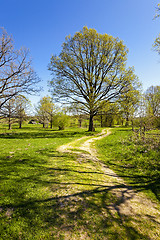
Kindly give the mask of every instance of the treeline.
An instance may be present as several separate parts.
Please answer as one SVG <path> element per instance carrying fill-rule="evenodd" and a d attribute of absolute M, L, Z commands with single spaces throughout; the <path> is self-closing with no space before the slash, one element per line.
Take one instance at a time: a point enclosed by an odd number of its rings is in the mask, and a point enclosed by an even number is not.
<path fill-rule="evenodd" d="M 132 126 L 133 131 L 138 128 L 142 131 L 154 128 L 160 128 L 160 86 L 150 86 L 143 94 L 139 91 L 135 90 L 129 93 L 122 95 L 116 102 L 112 103 L 108 102 L 103 104 L 103 106 L 99 112 L 96 116 L 94 120 L 94 127 L 111 127 L 116 125 L 127 126 Z M 23 96 L 18 96 L 6 102 L 0 110 L 0 118 L 8 124 L 8 127 L 10 130 L 13 123 L 18 123 L 20 128 L 22 127 L 22 123 L 25 121 L 32 124 L 36 124 L 38 123 L 42 124 L 43 128 L 49 128 L 58 127 L 59 130 L 63 130 L 67 126 L 78 127 L 76 126 L 88 128 L 88 120 L 89 118 L 87 114 L 82 114 L 81 110 L 78 105 L 71 105 L 66 108 L 60 108 L 55 104 L 50 96 L 46 96 L 41 99 L 35 107 L 35 114 L 30 117 L 30 112 L 31 104 L 28 99 Z"/>
<path fill-rule="evenodd" d="M 131 125 L 134 131 L 134 127 L 138 127 L 146 129 L 152 129 L 150 128 L 160 127 L 160 86 L 150 86 L 143 94 L 139 91 L 134 91 L 125 95 L 122 96 L 117 102 L 106 105 L 106 109 L 105 109 L 99 113 L 99 118 L 101 122 L 101 126 L 112 126 L 116 124 L 121 125 L 125 125 L 126 126 Z"/>

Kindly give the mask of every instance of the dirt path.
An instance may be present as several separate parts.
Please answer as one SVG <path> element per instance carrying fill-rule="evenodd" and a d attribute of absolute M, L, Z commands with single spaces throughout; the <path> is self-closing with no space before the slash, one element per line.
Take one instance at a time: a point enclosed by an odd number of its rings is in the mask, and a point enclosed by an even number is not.
<path fill-rule="evenodd" d="M 85 159 L 89 159 L 95 164 L 101 168 L 101 172 L 108 176 L 109 178 L 108 186 L 110 187 L 112 194 L 116 196 L 117 200 L 115 204 L 110 204 L 108 207 L 113 214 L 117 214 L 121 217 L 123 223 L 123 218 L 130 217 L 132 218 L 132 222 L 133 226 L 137 228 L 141 233 L 146 234 L 146 225 L 151 226 L 147 233 L 148 237 L 147 239 L 152 239 L 156 240 L 160 239 L 160 209 L 158 204 L 150 200 L 144 193 L 140 192 L 139 193 L 132 189 L 132 187 L 127 185 L 123 179 L 121 178 L 104 164 L 97 158 L 97 153 L 94 147 L 94 142 L 112 133 L 109 129 L 106 134 L 106 130 L 103 130 L 101 134 L 100 134 L 95 137 L 84 137 L 73 142 L 59 147 L 58 151 L 63 152 L 74 152 L 75 146 L 77 150 L 76 152 L 79 163 Z"/>

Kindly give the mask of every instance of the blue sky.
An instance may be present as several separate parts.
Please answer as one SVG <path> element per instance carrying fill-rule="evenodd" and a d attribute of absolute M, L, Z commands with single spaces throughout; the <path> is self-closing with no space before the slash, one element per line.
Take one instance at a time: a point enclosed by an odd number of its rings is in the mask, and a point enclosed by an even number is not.
<path fill-rule="evenodd" d="M 128 66 L 134 66 L 136 73 L 143 85 L 143 89 L 145 90 L 152 85 L 160 85 L 160 56 L 152 50 L 152 45 L 156 37 L 160 32 L 160 19 L 153 20 L 155 13 L 158 0 L 84 0 L 4 0 L 0 0 L 1 11 L 0 18 L 0 26 L 5 28 L 8 34 L 12 34 L 16 48 L 20 48 L 22 46 L 29 48 L 33 61 L 34 69 L 42 80 L 42 83 L 44 90 L 39 97 L 30 97 L 33 103 L 35 103 L 43 96 L 48 94 L 47 82 L 51 79 L 50 72 L 46 69 L 52 54 L 59 54 L 61 50 L 61 46 L 64 41 L 66 36 L 70 34 L 73 35 L 76 31 L 80 31 L 85 26 L 96 29 L 100 33 L 106 33 L 115 37 L 119 37 L 129 49 L 128 60 Z"/>

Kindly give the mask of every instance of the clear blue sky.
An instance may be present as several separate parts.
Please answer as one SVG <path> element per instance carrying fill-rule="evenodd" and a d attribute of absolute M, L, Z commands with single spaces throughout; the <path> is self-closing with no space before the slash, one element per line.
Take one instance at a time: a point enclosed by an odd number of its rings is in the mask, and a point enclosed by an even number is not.
<path fill-rule="evenodd" d="M 46 69 L 52 54 L 59 54 L 61 50 L 61 46 L 64 41 L 66 36 L 70 34 L 72 35 L 77 31 L 81 30 L 85 26 L 96 29 L 100 33 L 106 33 L 119 38 L 124 41 L 125 45 L 129 48 L 128 61 L 128 66 L 134 66 L 136 73 L 143 85 L 143 89 L 145 90 L 152 85 L 160 85 L 160 56 L 152 50 L 152 45 L 156 37 L 160 32 L 160 19 L 153 20 L 155 13 L 158 0 L 0 0 L 0 6 L 1 10 L 0 17 L 0 26 L 5 28 L 7 32 L 13 36 L 16 48 L 24 46 L 30 49 L 30 52 L 33 59 L 34 69 L 42 80 L 42 84 L 45 90 L 41 93 L 41 97 L 47 94 L 47 81 L 51 79 L 50 72 Z M 33 102 L 39 101 L 40 97 L 31 97 Z"/>

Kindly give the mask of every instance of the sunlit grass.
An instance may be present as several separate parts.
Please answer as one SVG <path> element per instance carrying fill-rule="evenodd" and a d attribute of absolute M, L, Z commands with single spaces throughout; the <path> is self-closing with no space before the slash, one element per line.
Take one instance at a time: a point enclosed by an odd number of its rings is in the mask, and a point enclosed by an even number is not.
<path fill-rule="evenodd" d="M 133 186 L 138 189 L 144 191 L 155 199 L 160 200 L 160 139 L 160 130 L 152 131 L 158 135 L 151 135 L 152 132 L 147 132 L 143 139 L 135 134 L 129 129 L 121 128 L 113 129 L 111 135 L 97 142 L 97 147 L 102 160 L 106 163 L 105 164 L 115 171 L 116 171 L 118 175 L 122 177 Z M 156 141 L 155 136 L 159 136 Z"/>
<path fill-rule="evenodd" d="M 57 147 L 70 142 L 84 136 L 85 138 L 79 142 L 75 142 L 75 148 L 87 138 L 96 133 L 89 133 L 84 129 L 69 129 L 62 131 L 43 129 L 39 126 L 25 126 L 20 130 L 15 127 L 12 131 L 8 131 L 1 127 L 0 142 L 0 219 L 1 223 L 0 228 L 0 239 L 59 239 L 107 239 L 115 239 L 119 240 L 124 239 L 147 239 L 146 235 L 133 226 L 130 218 L 123 216 L 123 218 L 115 211 L 110 211 L 109 206 L 116 204 L 117 200 L 116 196 L 112 194 L 111 178 L 103 173 L 100 166 L 86 157 L 81 157 L 75 153 L 63 153 L 57 151 Z M 114 183 L 115 190 L 120 184 Z"/>

